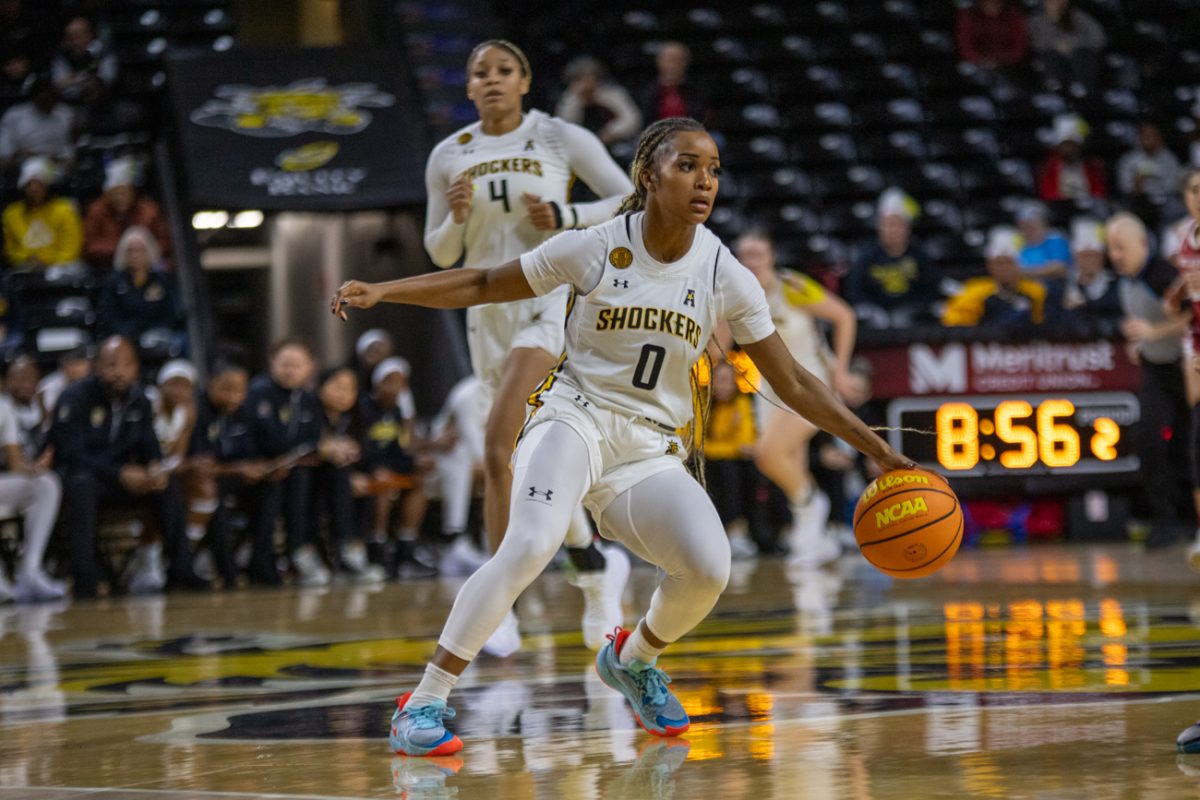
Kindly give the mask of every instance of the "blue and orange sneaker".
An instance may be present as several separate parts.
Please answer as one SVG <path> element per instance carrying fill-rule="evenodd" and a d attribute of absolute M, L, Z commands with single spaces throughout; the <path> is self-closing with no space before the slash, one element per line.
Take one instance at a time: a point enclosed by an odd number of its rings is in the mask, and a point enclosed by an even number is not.
<path fill-rule="evenodd" d="M 391 720 L 389 744 L 393 752 L 400 755 L 417 756 L 446 756 L 458 752 L 463 746 L 459 738 L 444 728 L 443 720 L 453 718 L 455 714 L 454 709 L 447 707 L 444 702 L 437 702 L 414 708 L 405 708 L 413 692 L 409 692 L 397 698 L 397 708 Z"/>
<path fill-rule="evenodd" d="M 667 688 L 671 678 L 651 664 L 634 661 L 628 666 L 620 664 L 618 654 L 631 632 L 617 626 L 612 634 L 607 635 L 608 643 L 597 653 L 596 662 L 597 674 L 606 685 L 624 695 L 631 705 L 639 725 L 651 735 L 666 737 L 682 735 L 689 727 L 690 721 L 680 702 Z"/>

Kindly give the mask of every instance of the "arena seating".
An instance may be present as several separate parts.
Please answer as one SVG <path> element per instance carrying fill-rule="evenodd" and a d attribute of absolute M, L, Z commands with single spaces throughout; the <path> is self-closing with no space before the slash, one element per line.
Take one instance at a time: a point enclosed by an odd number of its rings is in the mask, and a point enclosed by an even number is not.
<path fill-rule="evenodd" d="M 1034 168 L 1049 147 L 1048 128 L 1056 114 L 1074 110 L 1091 124 L 1087 148 L 1110 164 L 1133 143 L 1138 118 L 1159 119 L 1172 149 L 1183 153 L 1189 124 L 1188 111 L 1200 81 L 1200 7 L 1188 0 L 1080 0 L 1078 5 L 1101 21 L 1109 37 L 1101 83 L 1084 98 L 1055 91 L 1032 63 L 997 75 L 958 60 L 952 30 L 958 4 L 935 0 L 824 0 L 813 3 L 760 2 L 751 6 L 582 2 L 567 4 L 556 21 L 540 20 L 534 36 L 523 3 L 508 5 L 508 31 L 528 49 L 545 85 L 571 56 L 587 52 L 605 60 L 619 82 L 633 91 L 653 75 L 653 47 L 665 39 L 681 40 L 692 48 L 691 80 L 708 94 L 714 117 L 712 128 L 722 135 L 728 181 L 712 225 L 726 236 L 753 222 L 769 227 L 798 265 L 821 271 L 871 231 L 873 200 L 882 186 L 901 185 L 921 202 L 924 212 L 917 229 L 948 276 L 964 277 L 981 271 L 983 232 L 994 223 L 1009 222 L 1016 202 L 1035 193 Z M 422 44 L 413 60 L 431 64 L 422 75 L 429 108 L 441 134 L 475 118 L 462 96 L 460 72 L 469 44 L 497 33 L 488 18 L 461 4 L 454 11 L 435 3 L 401 3 L 410 41 Z M 1081 213 L 1106 214 L 1107 205 L 1066 203 L 1052 210 L 1059 225 Z M 543 84 L 542 108 L 554 94 Z M 1032 12 L 1040 3 L 1025 0 Z"/>

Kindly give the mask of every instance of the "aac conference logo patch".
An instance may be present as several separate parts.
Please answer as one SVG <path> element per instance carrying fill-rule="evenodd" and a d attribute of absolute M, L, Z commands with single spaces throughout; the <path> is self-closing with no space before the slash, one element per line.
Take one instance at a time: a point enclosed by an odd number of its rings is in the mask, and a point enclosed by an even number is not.
<path fill-rule="evenodd" d="M 609 257 L 610 264 L 617 269 L 624 269 L 629 267 L 632 263 L 633 259 L 633 255 L 629 248 L 621 247 L 617 247 L 610 252 Z"/>

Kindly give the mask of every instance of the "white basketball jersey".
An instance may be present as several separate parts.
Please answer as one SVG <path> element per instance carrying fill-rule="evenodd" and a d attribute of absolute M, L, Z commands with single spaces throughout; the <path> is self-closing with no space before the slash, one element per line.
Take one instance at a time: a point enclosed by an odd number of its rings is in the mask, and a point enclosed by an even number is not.
<path fill-rule="evenodd" d="M 449 184 L 465 173 L 470 176 L 474 189 L 471 210 L 464 230 L 465 248 L 463 266 L 470 268 L 492 267 L 508 262 L 533 249 L 556 232 L 536 229 L 530 221 L 523 197 L 525 193 L 539 197 L 542 202 L 554 201 L 565 207 L 572 176 L 560 128 L 569 124 L 532 109 L 515 130 L 500 136 L 483 134 L 480 122 L 469 125 L 440 143 L 431 155 L 431 160 Z"/>
<path fill-rule="evenodd" d="M 520 259 L 528 281 L 535 291 L 542 295 L 567 282 L 576 293 L 566 320 L 566 359 L 543 387 L 552 393 L 580 392 L 593 402 L 653 421 L 661 427 L 681 428 L 694 417 L 689 371 L 700 357 L 719 318 L 727 319 L 737 342 L 757 342 L 774 332 L 767 303 L 755 278 L 706 227 L 698 226 L 689 252 L 670 265 L 656 261 L 646 252 L 642 239 L 643 213 L 627 214 L 584 231 L 566 231 Z"/>

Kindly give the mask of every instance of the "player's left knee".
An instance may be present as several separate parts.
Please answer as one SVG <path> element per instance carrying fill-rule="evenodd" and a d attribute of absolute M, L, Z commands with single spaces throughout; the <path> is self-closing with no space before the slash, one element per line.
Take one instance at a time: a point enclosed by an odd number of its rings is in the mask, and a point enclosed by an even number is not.
<path fill-rule="evenodd" d="M 730 560 L 727 555 L 724 559 L 718 558 L 708 558 L 699 560 L 691 566 L 688 572 L 688 582 L 695 591 L 710 595 L 718 595 L 723 592 L 728 582 L 730 573 Z"/>

